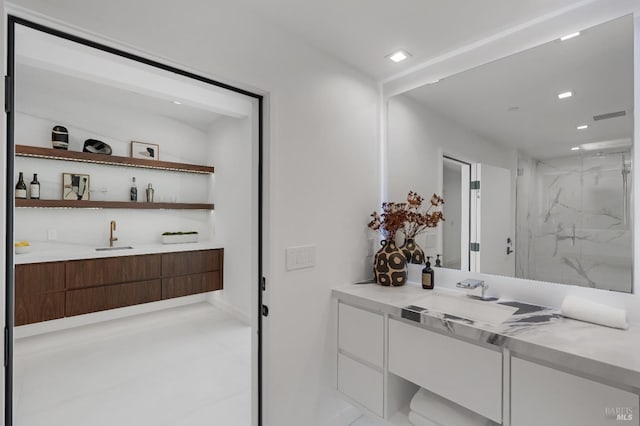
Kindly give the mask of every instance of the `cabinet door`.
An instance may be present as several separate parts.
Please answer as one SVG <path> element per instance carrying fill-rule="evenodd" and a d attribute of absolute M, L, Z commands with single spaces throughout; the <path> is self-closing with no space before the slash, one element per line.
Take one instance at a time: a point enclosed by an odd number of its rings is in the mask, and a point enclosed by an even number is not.
<path fill-rule="evenodd" d="M 428 390 L 498 423 L 502 423 L 502 353 L 396 320 L 389 319 L 389 371 Z"/>
<path fill-rule="evenodd" d="M 352 357 L 365 361 L 379 368 L 383 368 L 383 339 L 384 335 L 383 316 L 339 302 L 338 315 L 338 346 L 340 350 L 347 353 Z"/>
<path fill-rule="evenodd" d="M 67 289 L 79 288 L 112 284 L 151 280 L 160 278 L 160 255 L 143 255 L 139 256 L 124 256 L 107 258 L 71 261 L 66 263 L 66 275 Z"/>
<path fill-rule="evenodd" d="M 511 426 L 562 426 L 569 425 L 592 426 L 621 425 L 625 424 L 638 425 L 638 413 L 639 396 L 629 392 L 517 358 L 512 357 L 511 366 Z"/>
<path fill-rule="evenodd" d="M 161 300 L 161 283 L 159 279 L 148 281 L 136 282 L 72 290 L 66 292 L 66 316 L 71 316 L 111 309 Z"/>
<path fill-rule="evenodd" d="M 222 270 L 222 249 L 214 250 L 192 251 L 187 252 L 171 253 L 162 254 L 162 277 L 169 277 L 193 274 Z"/>
<path fill-rule="evenodd" d="M 60 318 L 64 317 L 65 303 L 64 291 L 65 287 L 65 267 L 63 262 L 51 262 L 34 264 L 16 265 L 15 270 L 15 326 Z"/>
<path fill-rule="evenodd" d="M 221 279 L 219 271 L 195 274 L 162 279 L 162 299 L 166 299 L 171 298 L 213 291 L 222 289 Z"/>
<path fill-rule="evenodd" d="M 382 418 L 383 415 L 383 373 L 358 362 L 342 354 L 338 354 L 338 390 Z"/>

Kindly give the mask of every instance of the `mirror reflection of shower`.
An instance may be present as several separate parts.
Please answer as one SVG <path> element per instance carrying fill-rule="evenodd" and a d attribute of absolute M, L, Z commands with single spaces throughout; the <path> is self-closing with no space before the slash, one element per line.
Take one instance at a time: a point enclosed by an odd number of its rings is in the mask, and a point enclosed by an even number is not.
<path fill-rule="evenodd" d="M 632 153 L 629 148 L 595 152 L 583 152 L 578 155 L 538 160 L 520 154 L 518 162 L 517 201 L 517 226 L 516 275 L 522 278 L 565 283 L 610 290 L 629 292 L 632 287 L 632 238 L 633 218 L 630 213 L 632 200 Z"/>

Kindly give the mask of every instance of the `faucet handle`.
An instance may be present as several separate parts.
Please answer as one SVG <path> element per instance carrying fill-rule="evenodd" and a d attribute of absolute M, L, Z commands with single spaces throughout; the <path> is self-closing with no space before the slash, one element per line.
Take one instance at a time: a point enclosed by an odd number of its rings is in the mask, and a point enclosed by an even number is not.
<path fill-rule="evenodd" d="M 456 284 L 456 287 L 461 288 L 470 289 L 474 289 L 478 287 L 484 287 L 485 285 L 484 281 L 483 280 L 471 279 L 466 279 L 462 281 L 461 281 Z"/>
<path fill-rule="evenodd" d="M 485 299 L 485 292 L 489 287 L 483 280 L 471 279 L 466 279 L 456 284 L 456 287 L 465 289 L 467 296 L 474 298 Z"/>

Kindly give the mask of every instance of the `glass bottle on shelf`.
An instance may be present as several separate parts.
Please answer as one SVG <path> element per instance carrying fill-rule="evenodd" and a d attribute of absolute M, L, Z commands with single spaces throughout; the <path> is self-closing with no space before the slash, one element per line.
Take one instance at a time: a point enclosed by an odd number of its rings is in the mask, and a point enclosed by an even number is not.
<path fill-rule="evenodd" d="M 33 178 L 33 179 L 30 184 L 30 198 L 33 199 L 40 199 L 40 184 L 37 178 L 37 174 L 35 172 Z"/>
<path fill-rule="evenodd" d="M 130 200 L 133 201 L 137 201 L 137 192 L 136 179 L 134 176 L 132 179 L 132 184 L 130 190 Z"/>
<path fill-rule="evenodd" d="M 20 199 L 27 199 L 27 189 L 23 176 L 23 172 L 19 172 L 19 178 L 15 188 L 15 198 Z"/>

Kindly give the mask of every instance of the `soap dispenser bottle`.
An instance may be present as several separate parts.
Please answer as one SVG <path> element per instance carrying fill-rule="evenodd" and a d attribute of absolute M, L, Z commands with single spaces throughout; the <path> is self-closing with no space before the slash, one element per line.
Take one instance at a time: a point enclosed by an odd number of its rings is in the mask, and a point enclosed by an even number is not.
<path fill-rule="evenodd" d="M 441 264 L 440 254 L 437 254 L 437 257 L 435 263 L 435 267 L 439 267 L 443 266 Z"/>
<path fill-rule="evenodd" d="M 422 271 L 422 285 L 423 289 L 434 289 L 434 271 L 431 267 L 431 263 L 430 262 L 431 256 L 427 256 L 427 261 L 425 267 Z"/>

